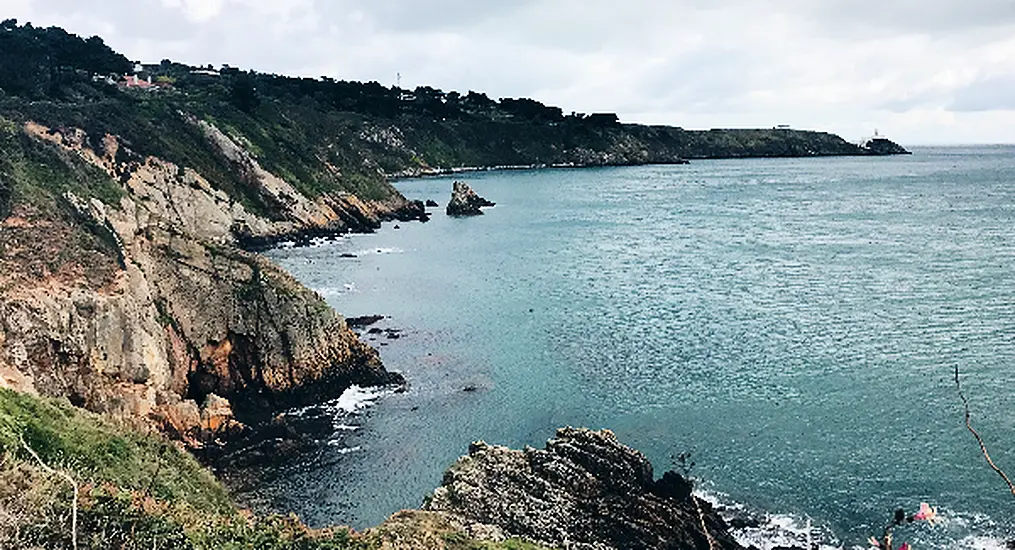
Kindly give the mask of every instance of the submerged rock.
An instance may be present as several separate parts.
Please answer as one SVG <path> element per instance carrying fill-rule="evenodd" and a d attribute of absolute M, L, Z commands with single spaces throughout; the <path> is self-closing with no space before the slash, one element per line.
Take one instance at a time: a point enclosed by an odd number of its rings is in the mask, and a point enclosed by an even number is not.
<path fill-rule="evenodd" d="M 483 214 L 481 208 L 495 205 L 496 204 L 481 197 L 466 183 L 459 181 L 454 181 L 451 199 L 446 208 L 447 215 L 452 216 L 471 216 Z"/>
<path fill-rule="evenodd" d="M 439 204 L 435 201 L 431 199 L 429 199 L 425 201 L 425 206 L 427 207 L 434 208 L 439 207 Z"/>
<path fill-rule="evenodd" d="M 634 548 L 649 549 L 737 549 L 742 548 L 730 535 L 726 524 L 708 503 L 691 496 L 689 482 L 673 471 L 654 481 L 652 466 L 642 453 L 619 443 L 612 432 L 563 427 L 542 451 L 530 447 L 520 451 L 478 442 L 470 446 L 469 453 L 446 472 L 442 484 L 425 503 L 424 509 L 448 514 L 464 525 L 472 536 L 494 533 L 492 538 L 519 537 L 552 547 L 601 550 Z"/>

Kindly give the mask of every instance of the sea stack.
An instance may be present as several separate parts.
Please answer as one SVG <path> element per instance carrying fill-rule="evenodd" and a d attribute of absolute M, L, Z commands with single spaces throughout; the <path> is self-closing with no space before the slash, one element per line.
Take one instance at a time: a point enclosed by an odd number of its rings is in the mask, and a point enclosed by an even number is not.
<path fill-rule="evenodd" d="M 446 208 L 447 215 L 456 217 L 482 215 L 482 207 L 494 206 L 494 203 L 481 197 L 466 183 L 459 181 L 454 181 L 451 198 Z"/>

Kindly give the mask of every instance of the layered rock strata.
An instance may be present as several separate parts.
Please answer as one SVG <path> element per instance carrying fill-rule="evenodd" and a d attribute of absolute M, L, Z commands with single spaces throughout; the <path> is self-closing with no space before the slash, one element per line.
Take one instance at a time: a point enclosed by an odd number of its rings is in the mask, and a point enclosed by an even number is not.
<path fill-rule="evenodd" d="M 654 479 L 652 465 L 643 454 L 620 443 L 610 431 L 564 428 L 540 450 L 529 448 L 521 451 L 479 442 L 470 446 L 469 453 L 447 471 L 442 484 L 425 503 L 424 510 L 447 514 L 463 525 L 470 534 L 479 538 L 502 540 L 507 537 L 519 537 L 550 547 L 596 550 L 619 549 L 741 549 L 730 535 L 726 524 L 708 503 L 692 496 L 690 483 L 676 472 L 668 472 L 659 479 Z"/>
<path fill-rule="evenodd" d="M 335 397 L 351 384 L 371 385 L 403 382 L 400 376 L 385 371 L 375 350 L 362 342 L 321 298 L 265 259 L 238 246 L 249 241 L 266 242 L 298 234 L 370 228 L 386 215 L 416 207 L 401 197 L 387 204 L 367 203 L 351 195 L 310 199 L 256 165 L 256 161 L 237 150 L 223 152 L 249 165 L 250 182 L 278 200 L 283 214 L 272 220 L 253 214 L 194 171 L 153 157 L 141 158 L 124 151 L 115 136 L 105 136 L 101 153 L 89 148 L 87 136 L 78 130 L 54 130 L 30 123 L 23 128 L 28 135 L 59 150 L 67 162 L 97 167 L 122 186 L 123 194 L 115 204 L 86 199 L 69 190 L 57 199 L 64 206 L 53 212 L 23 202 L 10 207 L 0 225 L 0 386 L 71 400 L 72 404 L 132 422 L 151 423 L 195 445 L 238 429 L 236 421 L 256 420 L 272 410 Z M 227 138 L 202 125 L 216 145 L 228 150 Z"/>

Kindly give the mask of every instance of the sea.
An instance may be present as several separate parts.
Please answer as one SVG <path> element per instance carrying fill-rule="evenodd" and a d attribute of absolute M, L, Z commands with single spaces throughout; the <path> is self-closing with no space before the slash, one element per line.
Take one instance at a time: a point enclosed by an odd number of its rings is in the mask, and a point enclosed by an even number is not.
<path fill-rule="evenodd" d="M 517 448 L 542 446 L 562 425 L 608 428 L 623 442 L 646 453 L 659 476 L 689 453 L 698 492 L 733 514 L 751 514 L 759 525 L 737 532 L 741 541 L 763 548 L 790 543 L 865 549 L 868 536 L 879 536 L 897 507 L 914 513 L 923 501 L 939 508 L 940 524 L 904 524 L 894 538 L 920 548 L 1000 548 L 1015 535 L 1015 495 L 989 465 L 965 423 L 961 390 L 968 399 L 970 420 L 997 466 L 1015 476 L 1015 146 L 1011 146 L 914 148 L 912 157 L 699 160 L 689 165 L 498 171 L 399 181 L 396 187 L 410 199 L 437 200 L 430 223 L 388 223 L 378 232 L 273 249 L 266 254 L 347 316 L 385 315 L 365 339 L 377 348 L 387 368 L 406 375 L 407 391 L 352 387 L 341 399 L 289 413 L 314 416 L 331 424 L 315 446 L 252 470 L 238 496 L 256 508 L 295 513 L 314 525 L 374 526 L 399 509 L 418 507 L 441 481 L 442 474 L 476 440 Z M 450 218 L 443 213 L 454 179 L 462 179 L 497 205 L 476 218 Z"/>

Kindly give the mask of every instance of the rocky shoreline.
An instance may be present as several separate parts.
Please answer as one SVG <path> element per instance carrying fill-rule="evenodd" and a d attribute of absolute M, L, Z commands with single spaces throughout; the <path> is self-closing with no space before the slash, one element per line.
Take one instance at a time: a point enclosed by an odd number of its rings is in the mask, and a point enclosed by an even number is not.
<path fill-rule="evenodd" d="M 43 396 L 65 398 L 77 406 L 143 427 L 155 427 L 197 449 L 247 432 L 242 426 L 262 423 L 276 410 L 338 397 L 349 385 L 402 384 L 403 378 L 384 369 L 375 350 L 361 341 L 323 299 L 266 259 L 243 249 L 291 238 L 374 230 L 386 219 L 427 219 L 423 204 L 408 201 L 396 193 L 387 201 L 363 201 L 350 194 L 323 195 L 313 200 L 261 167 L 242 147 L 207 123 L 194 123 L 259 193 L 277 204 L 272 217 L 253 212 L 213 186 L 199 173 L 156 157 L 139 157 L 115 136 L 90 136 L 78 129 L 50 128 L 28 121 L 18 139 L 26 154 L 48 154 L 50 169 L 89 173 L 115 183 L 118 200 L 87 199 L 69 189 L 40 204 L 14 203 L 0 230 L 0 285 L 5 289 L 0 300 L 0 386 Z M 53 250 L 40 254 L 39 242 Z"/>
<path fill-rule="evenodd" d="M 480 172 L 503 171 L 539 170 L 548 169 L 575 169 L 632 166 L 649 164 L 668 165 L 683 165 L 690 164 L 689 160 L 679 158 L 669 161 L 664 161 L 649 163 L 631 162 L 605 163 L 591 163 L 587 164 L 571 162 L 563 163 L 540 163 L 513 165 L 469 166 L 445 167 L 415 167 L 397 171 L 387 175 L 390 182 L 408 179 L 464 174 Z"/>
<path fill-rule="evenodd" d="M 378 355 L 322 297 L 252 250 L 351 232 L 372 232 L 384 221 L 428 220 L 427 205 L 401 196 L 388 179 L 467 170 L 435 166 L 470 164 L 482 169 L 680 164 L 691 158 L 873 154 L 830 134 L 796 131 L 748 130 L 691 131 L 558 114 L 549 121 L 512 110 L 511 102 L 491 102 L 481 111 L 459 104 L 456 117 L 435 117 L 423 103 L 402 101 L 401 92 L 378 85 L 297 79 L 225 69 L 213 79 L 196 76 L 192 67 L 170 62 L 140 68 L 98 40 L 85 41 L 56 27 L 44 29 L 7 20 L 3 29 L 13 63 L 62 78 L 37 89 L 12 87 L 16 78 L 0 82 L 0 285 L 0 391 L 9 404 L 22 399 L 23 419 L 0 431 L 6 460 L 25 458 L 14 432 L 34 421 L 38 403 L 53 403 L 53 426 L 26 436 L 47 455 L 74 469 L 75 453 L 96 455 L 120 487 L 86 469 L 76 471 L 95 488 L 96 521 L 124 520 L 132 537 L 141 519 L 160 518 L 157 497 L 180 502 L 187 492 L 154 494 L 130 476 L 155 462 L 150 475 L 159 476 L 162 456 L 190 458 L 162 440 L 141 446 L 129 467 L 116 462 L 139 434 L 157 434 L 210 459 L 238 444 L 280 454 L 301 435 L 276 417 L 279 411 L 336 398 L 353 385 L 405 385 L 401 375 L 386 370 Z M 457 526 L 497 526 L 502 532 L 556 545 L 680 547 L 729 543 L 720 519 L 686 492 L 686 484 L 673 477 L 654 480 L 643 456 L 618 444 L 607 432 L 563 431 L 547 450 L 516 452 L 479 445 L 430 504 L 455 537 Z M 533 506 L 524 517 L 511 516 L 511 502 L 457 500 L 474 473 L 495 484 L 501 463 L 519 465 L 516 475 L 544 488 L 560 514 L 543 517 L 528 486 L 498 485 Z M 100 424 L 93 413 L 132 429 L 131 437 L 114 430 L 60 449 L 59 419 L 80 415 L 81 424 Z M 142 95 L 105 83 L 104 75 L 142 69 L 175 83 L 171 92 Z M 283 523 L 281 538 L 322 539 L 297 522 Z M 463 189 L 457 202 L 473 215 L 489 204 Z M 22 461 L 8 475 L 22 484 L 35 462 Z M 257 522 L 247 517 L 225 536 L 240 538 Z M 438 548 L 449 547 L 448 537 L 423 533 Z M 652 525 L 653 518 L 676 521 L 680 528 Z M 221 494 L 215 502 L 228 511 L 232 504 Z M 581 532 L 568 530 L 572 519 L 585 527 Z M 394 104 L 396 117 L 376 108 Z M 593 498 L 596 508 L 582 508 L 585 497 Z"/>

